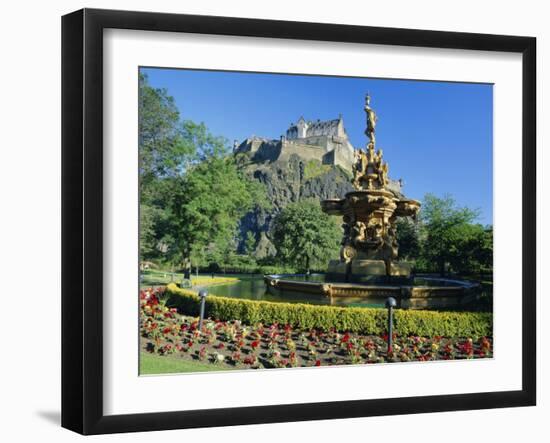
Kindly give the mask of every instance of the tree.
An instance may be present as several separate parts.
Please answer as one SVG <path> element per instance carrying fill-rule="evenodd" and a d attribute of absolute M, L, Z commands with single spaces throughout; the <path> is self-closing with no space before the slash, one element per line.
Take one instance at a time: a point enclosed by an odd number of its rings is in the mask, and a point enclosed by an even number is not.
<path fill-rule="evenodd" d="M 341 230 L 335 220 L 321 210 L 319 203 L 315 201 L 306 200 L 288 204 L 277 216 L 274 222 L 273 233 L 273 242 L 277 250 L 277 255 L 288 264 L 303 268 L 309 273 L 312 265 L 325 265 L 329 257 L 337 255 L 342 234 Z"/>
<path fill-rule="evenodd" d="M 246 235 L 245 241 L 244 243 L 245 253 L 251 257 L 254 253 L 256 246 L 256 238 L 253 232 L 249 231 L 248 231 Z"/>
<path fill-rule="evenodd" d="M 139 225 L 140 258 L 141 261 L 149 257 L 154 254 L 157 244 L 155 233 L 155 228 L 156 208 L 152 206 L 144 204 L 140 204 L 139 213 L 140 218 Z"/>
<path fill-rule="evenodd" d="M 464 245 L 464 238 L 471 230 L 470 223 L 479 216 L 479 211 L 457 206 L 455 200 L 449 195 L 439 198 L 431 194 L 426 194 L 422 208 L 422 217 L 423 241 L 422 254 L 426 261 L 436 264 L 439 274 L 444 277 L 446 270 L 446 265 L 450 263 L 456 263 L 465 257 L 459 258 L 462 254 L 471 255 Z"/>
<path fill-rule="evenodd" d="M 173 97 L 169 95 L 166 89 L 152 88 L 149 83 L 146 75 L 140 73 L 139 80 L 139 166 L 141 191 L 146 191 L 153 180 L 169 177 L 176 177 L 184 174 L 189 166 L 212 156 L 223 156 L 229 152 L 225 138 L 212 135 L 204 124 L 180 119 L 180 114 Z"/>
<path fill-rule="evenodd" d="M 139 74 L 139 111 L 138 115 L 139 131 L 139 159 L 140 193 L 143 197 L 148 197 L 147 186 L 155 179 L 169 175 L 174 172 L 173 169 L 186 162 L 187 158 L 194 155 L 194 147 L 184 141 L 181 129 L 180 114 L 173 97 L 169 96 L 165 89 L 157 89 L 150 86 L 146 75 Z"/>
<path fill-rule="evenodd" d="M 399 247 L 399 257 L 403 259 L 416 260 L 420 255 L 421 247 L 419 233 L 419 224 L 407 218 L 399 218 L 396 222 L 397 239 Z"/>
<path fill-rule="evenodd" d="M 175 236 L 178 249 L 186 269 L 191 268 L 191 258 L 208 256 L 218 261 L 224 261 L 235 249 L 236 232 L 240 218 L 255 205 L 265 205 L 264 189 L 261 185 L 246 178 L 239 172 L 232 158 L 214 155 L 193 166 L 182 176 L 177 178 L 171 194 L 170 206 L 173 214 Z"/>
<path fill-rule="evenodd" d="M 173 263 L 182 260 L 182 250 L 185 250 L 186 260 L 191 260 L 196 264 L 202 264 L 206 259 L 205 241 L 199 241 L 180 227 L 190 219 L 180 217 L 193 213 L 187 205 L 189 198 L 182 199 L 183 208 L 187 208 L 183 215 L 174 196 L 185 194 L 181 186 L 196 186 L 189 191 L 199 194 L 211 192 L 215 195 L 224 196 L 216 187 L 226 183 L 230 190 L 236 179 L 240 183 L 233 189 L 238 193 L 243 185 L 249 191 L 240 196 L 245 200 L 251 196 L 257 197 L 255 187 L 240 176 L 236 178 L 234 168 L 223 160 L 229 152 L 227 140 L 210 133 L 204 123 L 196 123 L 189 120 L 181 120 L 179 111 L 172 96 L 164 89 L 153 88 L 149 83 L 146 75 L 140 74 L 139 81 L 139 149 L 140 225 L 140 255 L 141 259 L 160 258 L 164 261 Z M 210 255 L 218 254 L 223 249 L 226 256 L 231 246 L 227 239 L 230 229 L 223 224 L 227 221 L 222 217 L 217 217 L 221 220 L 212 220 L 210 225 L 202 223 L 203 227 L 214 226 L 220 234 L 216 234 L 216 248 L 209 248 Z M 221 172 L 227 172 L 230 167 L 229 177 L 217 177 L 218 185 L 206 182 L 214 177 L 209 171 L 210 167 L 214 168 L 219 167 Z M 209 172 L 203 178 L 202 184 L 196 177 L 205 171 Z M 204 235 L 198 226 L 198 236 L 203 240 Z M 223 201 L 232 202 L 231 196 L 226 196 Z M 226 207 L 218 202 L 219 209 Z M 232 221 L 235 215 L 228 215 Z M 192 225 L 196 218 L 191 217 Z"/>
<path fill-rule="evenodd" d="M 463 274 L 480 274 L 486 272 L 492 272 L 493 238 L 492 226 L 488 227 L 484 227 L 479 224 L 467 224 L 459 228 L 459 238 L 455 253 L 449 257 L 449 264 L 454 271 Z"/>

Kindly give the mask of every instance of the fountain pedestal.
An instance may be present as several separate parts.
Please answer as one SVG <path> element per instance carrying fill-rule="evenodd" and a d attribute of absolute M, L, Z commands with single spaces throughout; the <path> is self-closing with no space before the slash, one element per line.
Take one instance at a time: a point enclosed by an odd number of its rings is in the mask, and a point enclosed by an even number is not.
<path fill-rule="evenodd" d="M 390 268 L 388 273 L 386 262 L 382 260 L 365 260 L 357 259 L 347 263 L 337 260 L 331 260 L 328 265 L 327 272 L 327 276 L 335 281 L 364 282 L 386 282 L 390 280 L 385 277 L 396 277 L 409 278 L 411 275 L 412 267 L 410 263 L 401 261 L 397 262 L 390 262 Z"/>

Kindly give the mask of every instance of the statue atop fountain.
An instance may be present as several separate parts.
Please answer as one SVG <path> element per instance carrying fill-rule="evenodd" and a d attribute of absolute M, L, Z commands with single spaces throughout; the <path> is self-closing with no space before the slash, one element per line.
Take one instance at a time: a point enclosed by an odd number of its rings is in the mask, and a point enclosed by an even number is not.
<path fill-rule="evenodd" d="M 375 128 L 377 121 L 377 115 L 370 105 L 370 97 L 367 93 L 364 108 L 366 115 L 366 129 L 365 133 L 369 140 L 365 149 L 356 149 L 355 154 L 352 183 L 355 190 L 346 194 L 344 199 L 323 200 L 321 204 L 323 211 L 331 215 L 341 215 L 343 219 L 343 229 L 344 233 L 339 260 L 332 260 L 328 266 L 328 274 L 339 280 L 360 282 L 365 281 L 387 280 L 387 277 L 409 277 L 411 273 L 411 264 L 398 261 L 398 245 L 396 235 L 396 221 L 398 217 L 416 217 L 420 207 L 420 202 L 405 197 L 389 187 L 388 164 L 383 161 L 383 151 L 376 148 Z"/>

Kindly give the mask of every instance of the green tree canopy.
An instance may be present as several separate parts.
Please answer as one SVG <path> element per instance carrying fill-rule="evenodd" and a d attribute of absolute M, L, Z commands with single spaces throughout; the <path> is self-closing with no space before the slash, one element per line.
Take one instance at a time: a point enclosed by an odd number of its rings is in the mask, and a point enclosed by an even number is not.
<path fill-rule="evenodd" d="M 238 223 L 241 217 L 256 205 L 266 205 L 264 188 L 257 182 L 245 178 L 238 170 L 232 158 L 214 155 L 189 168 L 186 174 L 176 179 L 172 190 L 170 204 L 174 219 L 174 230 L 178 249 L 186 264 L 194 257 L 204 259 L 208 256 L 215 261 L 222 261 L 233 253 L 235 249 Z"/>
<path fill-rule="evenodd" d="M 246 254 L 250 256 L 253 256 L 256 246 L 257 243 L 256 238 L 253 232 L 249 231 L 248 231 L 245 238 L 244 245 L 244 249 Z"/>
<path fill-rule="evenodd" d="M 142 188 L 147 186 L 151 181 L 160 176 L 169 175 L 176 164 L 184 163 L 188 157 L 194 154 L 193 147 L 185 143 L 181 133 L 180 114 L 174 100 L 165 89 L 157 89 L 150 86 L 145 75 L 139 74 L 139 165 L 140 181 Z"/>
<path fill-rule="evenodd" d="M 420 224 L 408 218 L 398 218 L 396 224 L 397 239 L 399 248 L 399 256 L 401 259 L 412 260 L 417 259 L 420 255 L 421 248 L 420 235 Z"/>
<path fill-rule="evenodd" d="M 422 255 L 428 263 L 435 263 L 440 274 L 445 275 L 446 265 L 452 263 L 456 264 L 467 259 L 470 252 L 465 247 L 465 239 L 472 231 L 471 223 L 479 216 L 479 211 L 457 206 L 455 200 L 449 195 L 439 198 L 431 194 L 427 194 L 424 199 L 421 214 L 423 236 Z"/>
<path fill-rule="evenodd" d="M 273 233 L 273 242 L 277 250 L 277 254 L 285 263 L 289 263 L 302 268 L 309 272 L 312 266 L 319 265 L 325 266 L 329 258 L 337 256 L 342 234 L 341 230 L 337 222 L 322 211 L 318 201 L 306 200 L 288 204 L 277 216 L 274 222 Z"/>
<path fill-rule="evenodd" d="M 217 260 L 231 255 L 235 248 L 236 229 L 240 218 L 256 204 L 266 206 L 262 185 L 243 177 L 237 170 L 234 161 L 226 156 L 230 152 L 226 138 L 212 135 L 204 124 L 181 119 L 179 111 L 172 96 L 164 89 L 153 88 L 145 75 L 139 75 L 139 165 L 140 187 L 140 255 L 142 259 L 158 257 L 168 262 L 204 263 L 208 257 Z"/>
<path fill-rule="evenodd" d="M 139 80 L 139 167 L 141 182 L 147 188 L 154 179 L 179 176 L 184 173 L 191 164 L 199 162 L 211 156 L 222 156 L 228 153 L 227 140 L 223 137 L 215 136 L 210 133 L 204 123 L 198 123 L 188 120 L 181 120 L 179 111 L 173 97 L 169 95 L 166 89 L 153 88 L 149 83 L 146 75 L 140 73 Z"/>
<path fill-rule="evenodd" d="M 469 224 L 460 227 L 458 230 L 460 235 L 459 236 L 455 250 L 456 252 L 449 257 L 449 263 L 453 271 L 463 274 L 478 274 L 492 272 L 493 240 L 493 232 L 492 227 L 485 227 L 479 224 Z"/>

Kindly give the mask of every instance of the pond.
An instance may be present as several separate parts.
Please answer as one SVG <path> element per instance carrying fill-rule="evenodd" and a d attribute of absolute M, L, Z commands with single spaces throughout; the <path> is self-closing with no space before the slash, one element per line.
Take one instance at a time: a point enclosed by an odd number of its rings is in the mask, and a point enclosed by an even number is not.
<path fill-rule="evenodd" d="M 210 294 L 227 297 L 254 300 L 261 300 L 274 302 L 303 303 L 319 305 L 351 306 L 355 307 L 383 307 L 386 299 L 376 299 L 370 298 L 367 302 L 365 299 L 349 297 L 330 300 L 330 298 L 304 293 L 294 293 L 274 294 L 268 293 L 264 280 L 263 275 L 230 275 L 240 279 L 240 282 L 224 285 L 209 286 L 207 289 Z M 315 282 L 325 282 L 325 274 L 312 274 L 308 281 Z M 305 276 L 285 276 L 284 278 L 288 280 L 305 280 Z"/>

